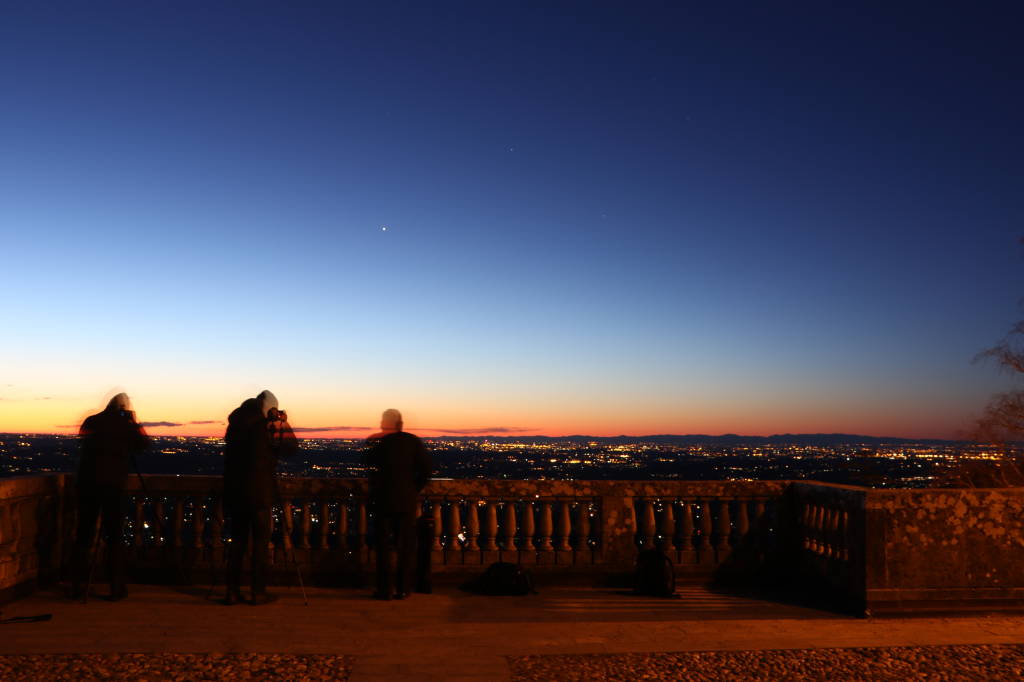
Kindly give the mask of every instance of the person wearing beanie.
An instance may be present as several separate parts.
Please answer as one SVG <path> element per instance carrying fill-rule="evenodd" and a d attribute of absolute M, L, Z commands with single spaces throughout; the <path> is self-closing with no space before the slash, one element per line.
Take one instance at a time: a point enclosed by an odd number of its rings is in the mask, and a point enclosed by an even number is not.
<path fill-rule="evenodd" d="M 101 521 L 101 531 L 105 537 L 107 549 L 107 566 L 111 588 L 110 599 L 114 601 L 122 599 L 127 595 L 123 530 L 126 508 L 123 492 L 129 471 L 130 460 L 149 445 L 149 440 L 142 428 L 136 421 L 129 397 L 122 392 L 110 399 L 104 410 L 87 418 L 80 427 L 80 457 L 76 478 L 77 506 L 78 515 L 77 532 L 72 553 L 72 579 L 71 596 L 76 599 L 84 597 L 83 585 L 89 583 L 90 563 L 97 519 Z"/>
<path fill-rule="evenodd" d="M 276 468 L 279 457 L 288 457 L 299 449 L 297 441 L 284 412 L 279 410 L 277 398 L 269 391 L 263 391 L 257 397 L 247 399 L 229 415 L 225 441 L 224 466 L 224 500 L 226 515 L 230 518 L 231 538 L 227 567 L 225 603 L 229 605 L 244 601 L 241 591 L 242 566 L 252 535 L 251 579 L 252 604 L 264 604 L 273 600 L 266 590 L 268 547 L 272 527 L 271 508 L 279 498 L 276 479 Z"/>
<path fill-rule="evenodd" d="M 377 582 L 374 596 L 379 599 L 406 598 L 412 586 L 416 547 L 415 528 L 419 493 L 429 480 L 433 465 L 420 439 L 414 435 L 403 431 L 402 415 L 398 410 L 388 409 L 382 414 L 380 431 L 369 438 L 366 461 L 369 472 L 369 499 L 375 518 L 375 545 L 377 553 Z M 397 567 L 394 572 L 391 568 L 392 552 L 397 548 Z"/>

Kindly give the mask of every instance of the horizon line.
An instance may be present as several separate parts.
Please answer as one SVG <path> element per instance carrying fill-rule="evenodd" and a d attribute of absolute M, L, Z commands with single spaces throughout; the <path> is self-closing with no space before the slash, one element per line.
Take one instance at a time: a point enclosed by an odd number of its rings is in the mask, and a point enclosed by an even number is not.
<path fill-rule="evenodd" d="M 725 438 L 746 439 L 757 439 L 795 437 L 841 437 L 853 439 L 859 438 L 883 441 L 933 441 L 959 443 L 982 442 L 966 438 L 911 437 L 901 436 L 876 436 L 864 434 L 837 432 L 796 432 L 774 433 L 769 435 L 741 434 L 730 432 L 718 434 L 696 433 L 662 433 L 637 435 L 623 434 L 601 436 L 583 433 L 560 435 L 536 434 L 482 433 L 461 433 L 452 432 L 434 436 L 422 436 L 431 440 L 443 438 L 471 439 L 490 438 L 519 439 L 537 438 L 566 439 L 580 438 L 603 439 L 629 438 L 639 440 L 653 438 L 696 438 L 719 439 Z M 51 432 L 6 432 L 0 432 L 0 436 L 54 436 L 77 437 L 77 433 Z M 365 440 L 365 437 L 312 437 L 304 434 L 314 433 L 316 430 L 296 432 L 296 440 Z M 225 436 L 202 435 L 148 434 L 153 437 L 162 438 L 221 439 Z M 421 429 L 421 431 L 445 431 L 441 429 Z M 378 429 L 364 429 L 371 432 Z M 325 433 L 332 429 L 323 429 Z"/>

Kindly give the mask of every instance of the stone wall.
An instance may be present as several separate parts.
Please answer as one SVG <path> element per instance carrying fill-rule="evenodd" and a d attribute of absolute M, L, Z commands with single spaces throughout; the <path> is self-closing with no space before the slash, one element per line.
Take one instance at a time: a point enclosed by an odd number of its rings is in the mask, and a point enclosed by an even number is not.
<path fill-rule="evenodd" d="M 48 475 L 0 479 L 0 602 L 11 599 L 58 578 L 65 555 L 65 542 L 67 526 L 69 522 L 65 501 L 65 488 L 69 478 L 65 475 Z"/>
<path fill-rule="evenodd" d="M 870 490 L 865 497 L 866 530 L 866 597 L 870 608 L 877 610 L 926 603 L 957 606 L 968 600 L 977 604 L 987 602 L 1024 603 L 1024 488 L 993 489 Z"/>

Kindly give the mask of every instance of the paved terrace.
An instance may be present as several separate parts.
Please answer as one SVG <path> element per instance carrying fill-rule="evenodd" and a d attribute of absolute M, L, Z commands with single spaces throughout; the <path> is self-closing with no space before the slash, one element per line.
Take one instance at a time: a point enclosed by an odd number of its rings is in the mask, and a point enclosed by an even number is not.
<path fill-rule="evenodd" d="M 292 586 L 296 562 L 314 588 L 306 607 L 294 588 L 279 588 L 282 600 L 264 607 L 225 607 L 205 599 L 206 589 L 159 586 L 179 577 L 198 586 L 216 572 L 232 539 L 221 505 L 219 476 L 148 477 L 128 484 L 133 509 L 124 528 L 135 585 L 127 602 L 68 603 L 52 586 L 67 575 L 67 559 L 75 523 L 72 480 L 64 474 L 0 480 L 0 602 L 6 619 L 52 612 L 51 622 L 0 624 L 0 679 L 257 679 L 264 678 L 557 680 L 580 679 L 903 679 L 931 675 L 939 679 L 1021 679 L 1024 669 L 1024 490 L 874 490 L 801 481 L 701 482 L 671 481 L 433 481 L 427 489 L 422 511 L 434 519 L 434 536 L 428 547 L 441 589 L 405 602 L 382 603 L 353 588 L 373 564 L 372 519 L 363 480 L 284 478 L 269 555 L 277 583 Z M 638 549 L 663 544 L 684 583 L 679 600 L 640 598 L 605 586 L 631 573 Z M 541 594 L 520 598 L 473 597 L 450 586 L 497 560 L 522 562 L 534 572 Z M 712 591 L 706 584 L 729 585 L 745 594 L 788 594 L 842 607 L 842 613 Z"/>
<path fill-rule="evenodd" d="M 310 589 L 308 607 L 297 588 L 277 588 L 280 599 L 271 605 L 226 607 L 206 598 L 206 588 L 134 585 L 128 599 L 114 604 L 95 597 L 86 604 L 65 600 L 56 589 L 42 590 L 4 606 L 3 618 L 53 613 L 50 622 L 3 624 L 0 639 L 0 676 L 54 674 L 53 658 L 21 658 L 11 654 L 317 654 L 307 659 L 275 656 L 205 659 L 207 677 L 193 669 L 189 677 L 215 679 L 267 675 L 276 666 L 285 666 L 285 677 L 322 676 L 315 663 L 325 655 L 335 655 L 329 675 L 354 680 L 443 680 L 580 679 L 629 679 L 592 666 L 618 660 L 595 655 L 661 652 L 658 656 L 618 657 L 632 668 L 666 659 L 664 652 L 747 652 L 747 672 L 780 655 L 779 650 L 802 650 L 788 662 L 787 676 L 846 678 L 835 666 L 844 654 L 823 649 L 941 645 L 1018 645 L 1024 642 L 1024 617 L 1015 612 L 949 616 L 861 618 L 805 607 L 717 593 L 696 584 L 685 584 L 675 600 L 639 597 L 616 589 L 553 586 L 526 597 L 487 597 L 468 594 L 449 586 L 399 602 L 379 602 L 357 589 Z M 1020 647 L 990 649 L 974 647 L 952 650 L 951 661 L 960 663 L 960 675 L 1012 679 L 1024 665 Z M 149 657 L 87 657 L 74 676 L 134 675 L 123 666 L 154 659 Z M 694 679 L 739 675 L 743 670 L 725 667 L 734 659 L 702 655 L 689 659 Z M 905 677 L 882 652 L 857 656 L 871 678 Z M 150 678 L 173 678 L 187 656 L 163 661 L 164 670 Z M 800 668 L 816 660 L 829 666 L 827 671 Z M 539 663 L 543 665 L 533 678 L 528 671 Z"/>

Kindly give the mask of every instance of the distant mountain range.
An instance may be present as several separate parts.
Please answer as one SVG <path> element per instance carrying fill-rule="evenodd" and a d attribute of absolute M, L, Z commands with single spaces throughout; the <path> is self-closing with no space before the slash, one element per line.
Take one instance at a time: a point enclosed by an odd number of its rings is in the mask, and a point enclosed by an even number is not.
<path fill-rule="evenodd" d="M 558 436 L 496 435 L 479 434 L 475 435 L 426 436 L 425 440 L 443 440 L 464 442 L 485 439 L 496 442 L 594 442 L 609 445 L 643 442 L 682 446 L 707 445 L 729 447 L 767 445 L 833 446 L 844 445 L 862 445 L 869 446 L 911 444 L 940 445 L 953 445 L 966 443 L 962 440 L 918 439 L 891 437 L 881 437 L 838 433 L 820 434 L 777 434 L 769 436 L 752 436 L 733 434 L 712 435 L 698 434 L 677 435 L 667 434 L 636 436 L 623 435 L 606 437 L 583 435 Z M 57 436 L 54 434 L 0 434 L 2 436 L 32 435 L 36 437 Z M 349 440 L 342 438 L 325 438 L 321 440 Z"/>
<path fill-rule="evenodd" d="M 814 446 L 861 445 L 871 446 L 909 444 L 953 445 L 966 441 L 931 439 L 917 439 L 890 437 L 881 437 L 835 433 L 831 434 L 779 434 L 768 436 L 748 436 L 735 434 L 709 435 L 698 434 L 680 435 L 665 434 L 661 435 L 600 437 L 583 435 L 561 436 L 518 436 L 486 435 L 429 437 L 428 440 L 445 440 L 468 441 L 484 439 L 500 442 L 519 442 L 523 441 L 542 442 L 597 442 L 603 444 L 626 444 L 640 441 L 682 446 L 703 445 L 734 446 L 755 445 L 791 445 Z"/>

